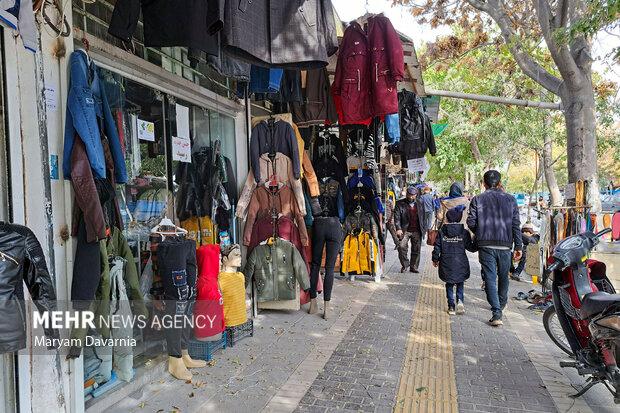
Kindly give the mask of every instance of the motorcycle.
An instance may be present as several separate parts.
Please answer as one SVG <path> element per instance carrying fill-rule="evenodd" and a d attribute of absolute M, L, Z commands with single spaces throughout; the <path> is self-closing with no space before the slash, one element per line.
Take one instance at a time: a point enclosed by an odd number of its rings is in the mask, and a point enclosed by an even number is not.
<path fill-rule="evenodd" d="M 543 286 L 552 277 L 551 289 L 554 305 L 547 310 L 543 318 L 545 329 L 555 344 L 572 357 L 574 361 L 559 362 L 562 368 L 576 368 L 580 375 L 588 377 L 584 386 L 578 393 L 570 396 L 576 398 L 582 396 L 595 385 L 601 383 L 613 394 L 615 403 L 620 405 L 620 369 L 618 365 L 620 358 L 620 294 L 616 294 L 615 290 L 606 275 L 606 267 L 604 263 L 588 258 L 589 254 L 599 242 L 601 237 L 611 231 L 609 228 L 597 233 L 588 232 L 568 237 L 556 245 L 543 276 Z"/>

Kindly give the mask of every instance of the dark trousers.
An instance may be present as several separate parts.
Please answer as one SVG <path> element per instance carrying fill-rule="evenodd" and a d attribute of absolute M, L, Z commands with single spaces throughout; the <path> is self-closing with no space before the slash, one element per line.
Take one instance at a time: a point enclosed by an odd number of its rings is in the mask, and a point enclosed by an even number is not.
<path fill-rule="evenodd" d="M 181 357 L 181 351 L 187 349 L 191 331 L 191 325 L 189 321 L 193 314 L 193 305 L 195 300 L 196 264 L 195 242 L 191 240 L 169 238 L 160 243 L 157 248 L 158 270 L 164 288 L 165 306 L 164 312 L 166 317 L 162 321 L 169 356 L 176 357 Z"/>
<path fill-rule="evenodd" d="M 418 270 L 420 260 L 421 242 L 421 234 L 418 230 L 414 232 L 404 232 L 403 237 L 400 241 L 398 250 L 400 263 L 404 269 L 408 267 L 412 270 Z M 411 243 L 411 249 L 410 258 L 408 257 L 409 243 Z"/>
<path fill-rule="evenodd" d="M 458 283 L 446 283 L 446 293 L 448 304 L 448 306 L 453 308 L 455 307 L 454 292 L 456 286 L 456 298 L 457 302 L 464 303 L 464 282 Z"/>
<path fill-rule="evenodd" d="M 341 249 L 343 240 L 343 231 L 338 217 L 318 217 L 314 219 L 312 241 L 312 256 L 310 278 L 311 287 L 310 292 L 311 298 L 317 298 L 317 289 L 318 279 L 322 261 L 324 246 L 326 251 L 325 270 L 325 274 L 323 286 L 323 295 L 325 301 L 330 301 L 334 277 L 334 269 L 337 257 Z"/>
<path fill-rule="evenodd" d="M 491 306 L 493 316 L 501 318 L 503 309 L 508 301 L 509 273 L 512 255 L 510 250 L 495 249 L 483 247 L 479 249 L 479 259 L 482 269 L 482 277 L 485 282 L 485 290 L 488 302 Z"/>

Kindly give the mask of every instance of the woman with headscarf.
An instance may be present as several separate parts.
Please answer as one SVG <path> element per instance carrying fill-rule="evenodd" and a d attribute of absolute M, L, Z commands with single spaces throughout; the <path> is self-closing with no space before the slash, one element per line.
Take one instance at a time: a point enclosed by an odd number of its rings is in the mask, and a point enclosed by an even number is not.
<path fill-rule="evenodd" d="M 451 185 L 448 197 L 444 198 L 440 200 L 440 206 L 437 213 L 436 217 L 437 221 L 437 228 L 440 228 L 443 224 L 445 220 L 445 215 L 447 211 L 460 205 L 466 206 L 463 213 L 463 217 L 460 223 L 465 223 L 468 214 L 469 204 L 469 199 L 463 195 L 463 189 L 462 184 L 458 182 L 455 182 Z"/>

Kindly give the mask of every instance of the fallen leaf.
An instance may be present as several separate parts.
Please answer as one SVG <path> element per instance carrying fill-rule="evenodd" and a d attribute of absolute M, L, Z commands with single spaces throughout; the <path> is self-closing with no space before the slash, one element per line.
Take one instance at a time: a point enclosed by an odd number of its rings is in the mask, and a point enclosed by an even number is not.
<path fill-rule="evenodd" d="M 212 367 L 216 365 L 216 360 L 212 359 L 214 360 L 210 360 L 207 364 Z"/>
<path fill-rule="evenodd" d="M 146 404 L 146 402 L 142 402 L 140 403 L 139 403 L 138 407 L 140 408 L 144 408 Z"/>
<path fill-rule="evenodd" d="M 416 388 L 416 392 L 420 393 L 424 391 L 428 391 L 428 388 L 426 387 L 418 387 L 420 388 Z"/>

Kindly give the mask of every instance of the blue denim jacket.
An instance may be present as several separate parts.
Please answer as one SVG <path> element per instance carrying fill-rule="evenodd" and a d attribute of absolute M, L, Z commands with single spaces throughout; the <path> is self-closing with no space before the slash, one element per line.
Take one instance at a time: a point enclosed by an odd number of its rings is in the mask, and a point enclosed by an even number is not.
<path fill-rule="evenodd" d="M 127 183 L 127 176 L 126 167 L 115 122 L 110 110 L 104 88 L 99 78 L 98 69 L 93 62 L 89 63 L 86 53 L 78 50 L 72 53 L 70 60 L 70 87 L 67 102 L 67 113 L 66 117 L 63 168 L 65 179 L 70 179 L 71 167 L 71 154 L 76 134 L 83 140 L 95 178 L 106 178 L 105 161 L 99 126 L 101 124 L 108 139 L 111 152 L 114 162 L 116 183 Z"/>

